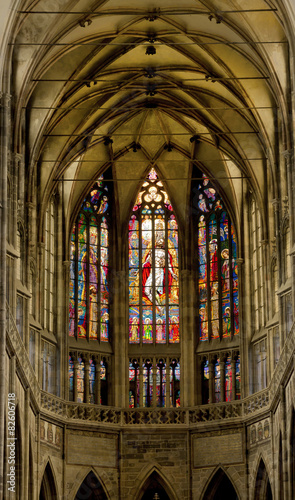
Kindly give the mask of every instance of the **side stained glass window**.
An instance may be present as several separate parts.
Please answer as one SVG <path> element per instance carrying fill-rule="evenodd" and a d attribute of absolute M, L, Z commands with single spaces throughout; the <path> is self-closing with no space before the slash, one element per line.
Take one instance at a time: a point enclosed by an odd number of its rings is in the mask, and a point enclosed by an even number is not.
<path fill-rule="evenodd" d="M 71 239 L 70 268 L 69 328 L 69 335 L 73 337 L 108 342 L 109 338 L 109 288 L 108 281 L 109 259 L 109 198 L 108 189 L 101 177 L 93 186 L 84 200 L 72 230 Z"/>
<path fill-rule="evenodd" d="M 234 228 L 226 211 L 222 200 L 205 174 L 200 174 L 201 179 L 197 186 L 194 208 L 197 208 L 197 232 L 198 236 L 197 245 L 198 266 L 197 273 L 198 277 L 199 307 L 198 311 L 199 323 L 199 336 L 201 341 L 229 337 L 239 333 L 239 312 L 237 261 L 237 246 Z"/>
<path fill-rule="evenodd" d="M 129 224 L 129 344 L 172 344 L 179 343 L 179 289 L 178 266 L 178 225 L 171 205 L 162 183 L 159 179 L 155 170 L 151 169 L 138 195 Z M 148 388 L 145 396 L 149 398 Z M 147 381 L 150 374 L 146 375 Z"/>

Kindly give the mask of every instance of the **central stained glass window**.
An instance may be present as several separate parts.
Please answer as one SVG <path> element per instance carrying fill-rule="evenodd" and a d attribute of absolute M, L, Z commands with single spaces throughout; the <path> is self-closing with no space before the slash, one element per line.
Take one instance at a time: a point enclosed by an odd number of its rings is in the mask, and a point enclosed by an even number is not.
<path fill-rule="evenodd" d="M 178 265 L 178 225 L 168 196 L 154 168 L 152 167 L 138 195 L 129 223 L 129 344 L 156 344 L 179 343 L 179 288 Z"/>
<path fill-rule="evenodd" d="M 108 223 L 109 213 L 109 197 L 108 190 L 101 177 L 93 186 L 83 202 L 75 223 L 73 227 L 71 236 L 70 273 L 69 329 L 69 335 L 73 337 L 108 342 L 109 338 L 109 290 L 108 281 L 109 259 L 109 227 Z"/>

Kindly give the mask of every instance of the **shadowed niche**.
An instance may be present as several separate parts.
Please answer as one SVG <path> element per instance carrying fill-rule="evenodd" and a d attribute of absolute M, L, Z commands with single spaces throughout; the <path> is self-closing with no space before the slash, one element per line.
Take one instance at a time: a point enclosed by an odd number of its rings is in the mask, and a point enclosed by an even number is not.
<path fill-rule="evenodd" d="M 254 498 L 258 500 L 272 500 L 272 493 L 269 479 L 264 462 L 261 458 L 257 472 L 255 488 L 255 493 Z"/>
<path fill-rule="evenodd" d="M 75 500 L 107 500 L 107 497 L 101 484 L 95 474 L 91 471 L 86 477 L 80 487 L 76 495 Z"/>
<path fill-rule="evenodd" d="M 225 472 L 221 469 L 219 469 L 212 478 L 204 495 L 203 500 L 238 500 L 238 497 L 234 487 Z"/>
<path fill-rule="evenodd" d="M 42 481 L 40 493 L 40 500 L 57 500 L 57 496 L 53 474 L 49 463 L 48 463 L 45 469 L 45 470 Z"/>
<path fill-rule="evenodd" d="M 144 484 L 142 491 L 142 496 L 139 496 L 140 500 L 171 500 L 165 489 L 164 481 L 161 478 L 157 472 L 153 472 L 148 478 Z"/>

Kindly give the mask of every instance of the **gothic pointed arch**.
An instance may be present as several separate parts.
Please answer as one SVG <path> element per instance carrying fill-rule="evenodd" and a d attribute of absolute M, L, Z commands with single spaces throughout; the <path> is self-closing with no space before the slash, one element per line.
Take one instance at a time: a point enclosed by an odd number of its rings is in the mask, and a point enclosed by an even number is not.
<path fill-rule="evenodd" d="M 215 473 L 211 479 L 208 485 L 202 498 L 202 500 L 239 500 L 239 497 L 234 486 L 225 471 L 220 467 Z"/>
<path fill-rule="evenodd" d="M 140 190 L 133 208 L 129 223 L 129 344 L 172 344 L 179 343 L 179 281 L 178 224 L 170 200 L 156 171 L 153 167 L 149 172 Z"/>
<path fill-rule="evenodd" d="M 129 250 L 128 258 L 129 278 L 129 406 L 133 408 L 144 406 L 173 407 L 180 406 L 180 336 L 179 279 L 179 253 L 178 224 L 171 202 L 163 184 L 155 169 L 151 167 L 140 189 L 129 220 L 128 236 Z M 155 349 L 158 358 L 150 355 L 151 347 Z"/>
<path fill-rule="evenodd" d="M 152 500 L 155 498 L 159 498 L 162 500 L 176 500 L 175 494 L 165 478 L 162 475 L 156 468 L 153 468 L 143 482 L 140 488 L 138 495 L 136 496 L 136 500 Z"/>
<path fill-rule="evenodd" d="M 109 342 L 109 285 L 108 278 L 110 262 L 109 257 L 110 210 L 109 190 L 101 175 L 85 196 L 71 231 L 70 256 L 70 287 L 69 310 L 69 336 L 78 340 L 83 339 L 90 341 L 94 340 L 101 344 Z"/>
<path fill-rule="evenodd" d="M 95 473 L 91 470 L 84 479 L 75 496 L 75 500 L 80 500 L 86 498 L 89 500 L 108 500 L 106 493 L 103 486 L 100 481 L 97 477 Z"/>
<path fill-rule="evenodd" d="M 57 492 L 56 485 L 53 472 L 49 460 L 46 466 L 42 480 L 40 492 L 39 500 L 57 500 L 58 496 L 57 497 Z"/>
<path fill-rule="evenodd" d="M 212 341 L 226 338 L 232 339 L 239 334 L 239 307 L 238 284 L 237 253 L 237 241 L 235 229 L 229 213 L 216 185 L 210 179 L 207 175 L 195 167 L 193 171 L 192 194 L 192 211 L 194 220 L 196 239 L 195 243 L 197 258 L 195 263 L 196 267 L 196 276 L 198 296 L 198 307 L 197 316 L 200 342 Z"/>
<path fill-rule="evenodd" d="M 272 492 L 268 474 L 267 471 L 263 458 L 261 458 L 258 465 L 255 483 L 254 498 L 258 500 L 272 500 Z"/>

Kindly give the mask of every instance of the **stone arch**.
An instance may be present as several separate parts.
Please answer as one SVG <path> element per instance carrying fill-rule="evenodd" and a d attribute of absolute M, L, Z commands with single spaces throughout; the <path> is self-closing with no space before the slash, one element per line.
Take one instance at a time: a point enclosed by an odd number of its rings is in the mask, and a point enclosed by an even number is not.
<path fill-rule="evenodd" d="M 54 472 L 51 461 L 49 457 L 45 467 L 44 470 L 41 483 L 39 498 L 39 500 L 57 500 L 58 498 L 55 475 Z"/>
<path fill-rule="evenodd" d="M 75 500 L 109 500 L 105 488 L 100 479 L 98 479 L 97 474 L 91 469 L 85 476 L 84 474 L 84 479 L 81 483 L 76 492 L 75 496 Z"/>
<path fill-rule="evenodd" d="M 222 467 L 218 467 L 212 474 L 205 486 L 204 492 L 201 496 L 202 500 L 239 500 L 239 496 L 233 482 L 226 471 Z"/>
<path fill-rule="evenodd" d="M 164 500 L 179 500 L 175 493 L 168 480 L 160 470 L 158 467 L 151 465 L 143 470 L 140 476 L 141 480 L 137 495 L 135 496 L 135 500 L 149 500 L 149 495 L 153 495 L 150 498 L 152 499 L 156 492 L 161 493 Z"/>
<path fill-rule="evenodd" d="M 95 476 L 97 481 L 101 484 L 105 497 L 101 497 L 110 500 L 113 498 L 117 498 L 118 494 L 110 480 L 107 474 L 104 470 L 99 471 L 94 467 L 89 467 L 87 468 L 82 468 L 77 475 L 68 497 L 73 500 L 77 499 L 77 495 L 81 486 L 86 479 L 91 473 Z"/>
<path fill-rule="evenodd" d="M 255 482 L 254 493 L 253 500 L 272 500 L 273 496 L 268 473 L 266 468 L 265 463 L 261 456 L 258 464 Z"/>

